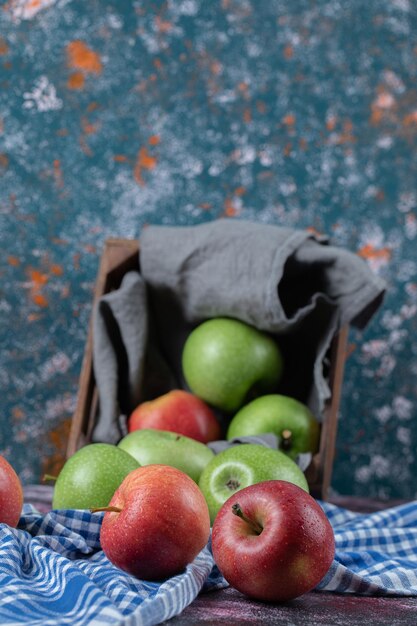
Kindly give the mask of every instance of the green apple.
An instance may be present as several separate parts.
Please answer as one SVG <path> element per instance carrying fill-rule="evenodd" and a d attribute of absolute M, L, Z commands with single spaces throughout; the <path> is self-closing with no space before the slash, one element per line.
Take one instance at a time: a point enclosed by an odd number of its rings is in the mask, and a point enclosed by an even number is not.
<path fill-rule="evenodd" d="M 130 472 L 139 467 L 139 463 L 129 454 L 115 445 L 103 443 L 94 443 L 82 447 L 67 460 L 57 478 L 54 489 L 52 505 L 54 509 L 83 509 L 104 507 L 108 505 L 115 491 Z"/>
<path fill-rule="evenodd" d="M 191 332 L 185 343 L 182 356 L 183 377 L 193 393 L 215 407 L 228 412 L 237 411 L 250 395 L 252 397 L 275 390 L 283 369 L 283 361 L 279 348 L 271 336 L 243 322 L 229 318 L 214 318 L 202 323 Z"/>
<path fill-rule="evenodd" d="M 239 444 L 222 451 L 211 460 L 202 472 L 199 482 L 199 486 L 203 493 L 209 508 L 211 522 L 212 524 L 219 510 L 225 501 L 234 493 L 245 487 L 268 480 L 283 480 L 292 483 L 309 492 L 308 483 L 302 471 L 293 460 L 280 451 L 256 444 Z"/>
<path fill-rule="evenodd" d="M 173 432 L 153 429 L 140 429 L 128 434 L 118 443 L 118 447 L 132 455 L 142 466 L 153 464 L 162 464 L 174 467 L 184 472 L 197 483 L 201 473 L 206 465 L 214 456 L 213 451 L 206 445 L 191 438 Z"/>
<path fill-rule="evenodd" d="M 278 436 L 280 440 L 280 449 L 294 459 L 299 453 L 308 452 L 314 453 L 318 451 L 320 434 L 320 425 L 311 411 L 302 403 L 290 397 L 277 394 L 271 394 L 257 398 L 243 407 L 231 420 L 227 433 L 227 439 L 239 438 L 244 436 L 259 435 L 263 433 L 272 433 Z"/>

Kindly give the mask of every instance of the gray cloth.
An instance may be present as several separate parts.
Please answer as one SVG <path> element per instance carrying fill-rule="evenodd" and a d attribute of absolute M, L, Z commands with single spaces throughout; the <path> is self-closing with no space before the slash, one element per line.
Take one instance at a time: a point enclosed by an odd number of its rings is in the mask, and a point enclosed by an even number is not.
<path fill-rule="evenodd" d="M 176 387 L 176 382 L 167 364 L 152 339 L 154 333 L 152 320 L 149 315 L 146 285 L 142 276 L 136 272 L 128 272 L 123 278 L 120 288 L 102 296 L 93 311 L 93 366 L 99 397 L 99 415 L 92 434 L 92 441 L 99 442 L 117 443 L 127 432 L 127 417 L 140 402 L 162 394 Z"/>
<path fill-rule="evenodd" d="M 145 283 L 139 274 L 131 272 L 125 275 L 120 289 L 103 295 L 93 313 L 93 360 L 96 383 L 99 392 L 100 412 L 101 417 L 95 425 L 93 441 L 114 442 L 119 440 L 123 432 L 119 422 L 119 415 L 129 411 L 131 405 L 139 399 L 144 367 L 144 361 L 148 330 L 148 315 Z"/>
<path fill-rule="evenodd" d="M 207 445 L 216 455 L 225 450 L 238 445 L 247 444 L 253 444 L 262 445 L 265 447 L 278 450 L 280 449 L 280 438 L 271 432 L 256 436 L 250 436 L 238 437 L 227 440 L 221 440 L 210 442 Z M 305 453 L 300 453 L 295 457 L 295 462 L 303 472 L 307 469 L 312 459 L 312 453 L 309 452 Z"/>
<path fill-rule="evenodd" d="M 140 237 L 140 257 L 141 277 L 137 274 L 117 291 L 103 297 L 94 316 L 94 365 L 100 401 L 100 409 L 93 439 L 114 442 L 121 436 L 120 415 L 128 415 L 140 399 L 147 399 L 176 387 L 186 388 L 181 369 L 181 352 L 187 336 L 196 325 L 209 318 L 221 316 L 237 318 L 271 334 L 277 341 L 284 355 L 284 376 L 278 389 L 306 403 L 319 420 L 330 391 L 326 374 L 326 355 L 332 339 L 339 328 L 346 324 L 364 328 L 382 302 L 386 286 L 356 254 L 329 245 L 325 237 L 318 238 L 306 231 L 229 219 L 221 219 L 196 226 L 146 226 Z M 114 339 L 114 328 L 103 322 L 103 301 L 105 314 L 117 319 L 118 330 Z M 120 367 L 120 349 L 123 361 L 127 350 L 135 367 Z M 136 320 L 124 312 L 124 307 L 137 309 Z M 127 377 L 120 381 L 120 373 Z"/>

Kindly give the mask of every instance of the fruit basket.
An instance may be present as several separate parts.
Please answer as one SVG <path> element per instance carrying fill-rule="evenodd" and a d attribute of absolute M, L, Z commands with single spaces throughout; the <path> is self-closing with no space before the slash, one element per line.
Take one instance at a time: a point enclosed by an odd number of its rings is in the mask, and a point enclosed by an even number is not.
<path fill-rule="evenodd" d="M 306 471 L 306 477 L 309 484 L 311 495 L 326 500 L 331 479 L 335 450 L 338 415 L 347 345 L 348 327 L 344 326 L 333 338 L 326 359 L 328 366 L 327 376 L 331 394 L 323 409 L 319 448 Z M 78 396 L 69 436 L 66 453 L 67 459 L 80 448 L 90 442 L 98 407 L 98 395 L 93 368 L 93 352 L 92 321 L 90 323 L 79 382 Z M 140 257 L 138 240 L 125 239 L 108 239 L 105 244 L 99 267 L 95 286 L 94 303 L 104 294 L 119 288 L 124 275 L 131 270 L 139 270 Z"/>

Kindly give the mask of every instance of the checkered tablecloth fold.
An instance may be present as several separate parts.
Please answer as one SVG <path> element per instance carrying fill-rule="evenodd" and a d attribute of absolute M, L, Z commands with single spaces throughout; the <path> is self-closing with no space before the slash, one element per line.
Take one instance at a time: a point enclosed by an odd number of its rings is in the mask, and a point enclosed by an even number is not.
<path fill-rule="evenodd" d="M 328 503 L 320 503 L 334 529 L 336 544 L 336 556 L 330 569 L 317 588 L 329 591 L 359 593 L 365 595 L 382 595 L 413 596 L 417 595 L 417 501 L 369 514 L 355 513 Z"/>
<path fill-rule="evenodd" d="M 160 583 L 139 580 L 113 566 L 100 549 L 99 535 L 103 514 L 80 510 L 51 511 L 41 514 L 29 505 L 25 505 L 18 529 L 0 523 L 0 621 L 1 625 L 62 626 L 67 625 L 78 626 L 91 625 L 152 626 L 181 613 L 202 590 L 207 591 L 228 586 L 213 562 L 210 542 L 183 573 Z M 390 595 L 417 596 L 417 501 L 373 514 L 358 514 L 328 503 L 320 502 L 335 531 L 336 555 L 330 570 L 316 588 L 320 590 L 369 595 Z"/>

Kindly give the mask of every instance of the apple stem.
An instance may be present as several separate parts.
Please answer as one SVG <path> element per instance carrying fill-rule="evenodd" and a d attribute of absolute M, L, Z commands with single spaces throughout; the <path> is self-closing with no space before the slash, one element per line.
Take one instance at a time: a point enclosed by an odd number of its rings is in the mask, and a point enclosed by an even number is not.
<path fill-rule="evenodd" d="M 287 451 L 291 449 L 292 445 L 292 431 L 288 429 L 286 429 L 282 431 L 281 436 L 282 440 L 281 441 L 281 448 L 285 451 Z"/>
<path fill-rule="evenodd" d="M 239 504 L 237 503 L 232 505 L 232 513 L 239 517 L 247 523 L 257 535 L 261 534 L 263 530 L 263 527 L 255 521 L 248 518 L 243 512 Z"/>
<path fill-rule="evenodd" d="M 92 508 L 90 510 L 91 513 L 102 512 L 100 511 L 109 512 L 115 512 L 119 513 L 123 510 L 121 508 L 114 506 L 108 506 L 104 507 Z"/>
<path fill-rule="evenodd" d="M 57 479 L 57 477 L 49 474 L 45 474 L 42 476 L 42 480 L 43 482 L 48 481 L 54 481 L 54 483 Z"/>

